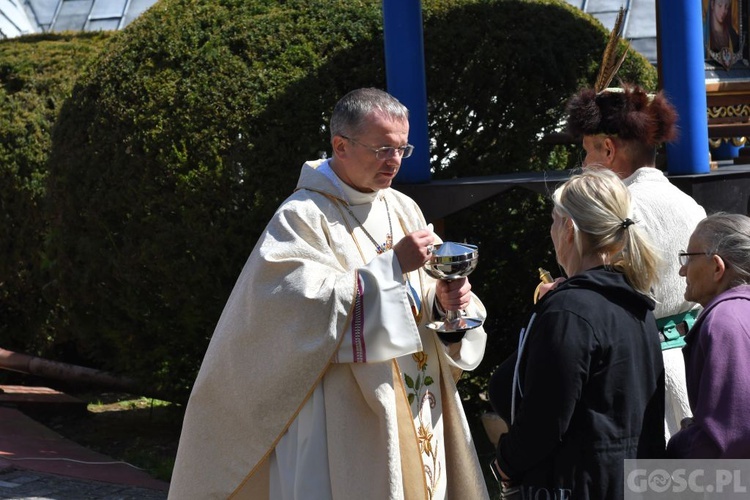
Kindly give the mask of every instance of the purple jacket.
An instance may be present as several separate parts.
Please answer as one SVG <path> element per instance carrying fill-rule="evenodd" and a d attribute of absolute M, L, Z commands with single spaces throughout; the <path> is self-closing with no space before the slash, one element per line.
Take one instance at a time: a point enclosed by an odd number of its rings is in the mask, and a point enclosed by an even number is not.
<path fill-rule="evenodd" d="M 750 458 L 750 285 L 742 285 L 723 292 L 709 302 L 686 337 L 686 345 L 683 350 L 686 366 L 686 377 L 688 396 L 695 424 L 671 436 L 667 451 L 668 456 L 678 458 Z"/>

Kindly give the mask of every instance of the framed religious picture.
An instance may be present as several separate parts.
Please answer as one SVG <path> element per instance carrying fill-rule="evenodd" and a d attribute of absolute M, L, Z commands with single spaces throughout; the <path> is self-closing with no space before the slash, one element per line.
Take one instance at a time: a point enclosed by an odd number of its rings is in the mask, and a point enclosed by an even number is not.
<path fill-rule="evenodd" d="M 743 60 L 747 61 L 745 46 L 746 40 L 747 21 L 743 14 L 743 0 L 702 0 L 703 6 L 703 12 L 704 48 L 706 61 L 717 63 L 727 70 L 733 67 L 738 61 Z"/>

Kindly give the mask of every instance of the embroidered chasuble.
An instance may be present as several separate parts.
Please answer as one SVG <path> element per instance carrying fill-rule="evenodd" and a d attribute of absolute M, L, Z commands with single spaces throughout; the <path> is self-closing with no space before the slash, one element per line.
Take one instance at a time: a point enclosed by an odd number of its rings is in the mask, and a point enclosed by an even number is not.
<path fill-rule="evenodd" d="M 482 359 L 487 334 L 480 328 L 468 332 L 452 356 L 426 324 L 433 320 L 435 282 L 420 269 L 404 275 L 391 248 L 405 234 L 427 226 L 415 202 L 392 189 L 363 194 L 341 183 L 325 161 L 305 163 L 296 193 L 282 204 L 254 249 L 217 326 L 189 401 L 169 495 L 170 499 L 214 498 L 291 499 L 484 499 L 488 496 L 455 382 L 462 369 L 474 369 Z M 468 312 L 474 316 L 485 317 L 485 309 L 476 297 Z"/>

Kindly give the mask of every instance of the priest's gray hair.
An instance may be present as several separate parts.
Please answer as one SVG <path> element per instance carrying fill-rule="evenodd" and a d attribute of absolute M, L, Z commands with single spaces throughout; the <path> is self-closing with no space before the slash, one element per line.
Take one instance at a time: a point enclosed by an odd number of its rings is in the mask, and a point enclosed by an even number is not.
<path fill-rule="evenodd" d="M 718 254 L 724 261 L 727 267 L 731 269 L 734 275 L 729 284 L 731 288 L 744 284 L 750 284 L 750 217 L 740 214 L 732 214 L 720 212 L 711 215 L 699 222 L 693 233 L 706 245 L 705 249 L 708 255 Z"/>
<path fill-rule="evenodd" d="M 409 111 L 401 102 L 386 92 L 375 88 L 361 88 L 350 92 L 340 99 L 334 108 L 330 122 L 330 128 L 331 138 L 337 135 L 342 136 L 356 136 L 364 132 L 364 119 L 373 112 L 379 113 L 392 120 L 408 120 Z"/>
<path fill-rule="evenodd" d="M 575 247 L 579 257 L 586 255 L 602 255 L 606 264 L 623 273 L 633 288 L 645 295 L 652 296 L 652 289 L 658 278 L 658 269 L 661 263 L 658 254 L 638 220 L 626 223 L 632 219 L 631 198 L 628 189 L 615 173 L 605 168 L 584 168 L 580 174 L 574 175 L 554 191 L 553 196 L 554 209 L 559 217 L 568 218 L 573 222 Z"/>

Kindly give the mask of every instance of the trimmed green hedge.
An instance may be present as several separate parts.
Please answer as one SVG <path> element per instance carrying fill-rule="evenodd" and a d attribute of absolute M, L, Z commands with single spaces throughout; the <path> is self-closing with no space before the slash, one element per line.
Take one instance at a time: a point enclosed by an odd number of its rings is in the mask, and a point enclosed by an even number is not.
<path fill-rule="evenodd" d="M 327 132 L 320 127 L 336 99 L 358 81 L 383 85 L 379 2 L 350 1 L 313 2 L 164 0 L 131 24 L 76 88 L 55 129 L 49 190 L 52 205 L 58 213 L 50 238 L 60 300 L 68 315 L 70 338 L 79 354 L 108 370 L 127 373 L 178 399 L 186 397 L 225 301 L 255 241 L 279 203 L 292 191 L 302 162 L 326 150 Z"/>
<path fill-rule="evenodd" d="M 47 293 L 45 272 L 48 263 L 43 250 L 47 222 L 42 208 L 45 198 L 46 163 L 51 145 L 50 131 L 64 101 L 69 97 L 75 80 L 111 36 L 105 33 L 77 34 L 64 33 L 28 36 L 0 41 L 0 347 L 38 353 L 47 343 L 47 316 L 55 308 L 55 298 Z"/>
<path fill-rule="evenodd" d="M 274 209 L 293 190 L 302 163 L 329 150 L 326 121 L 336 100 L 350 89 L 365 86 L 385 87 L 381 1 L 377 0 L 212 1 L 162 0 L 120 34 L 76 86 L 54 129 L 48 189 L 51 225 L 48 237 L 54 288 L 63 315 L 53 343 L 69 348 L 92 365 L 134 376 L 179 400 L 187 395 L 218 317 L 241 268 Z M 602 27 L 562 1 L 424 0 L 427 81 L 435 178 L 570 166 L 577 156 L 568 149 L 540 143 L 539 135 L 559 127 L 564 100 L 586 81 L 592 81 L 606 37 Z M 483 366 L 486 373 L 508 352 L 502 340 L 514 338 L 535 281 L 534 268 L 549 261 L 548 208 L 538 196 L 510 194 L 448 219 L 449 238 L 479 242 L 483 257 L 473 282 L 490 310 L 491 349 Z M 648 86 L 655 73 L 642 58 L 633 56 L 628 63 L 630 74 Z M 481 387 L 482 370 L 469 383 Z"/>

